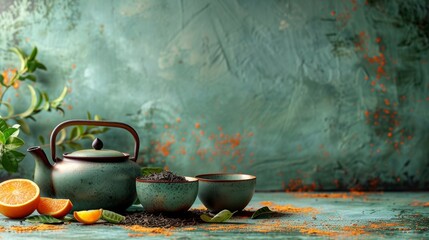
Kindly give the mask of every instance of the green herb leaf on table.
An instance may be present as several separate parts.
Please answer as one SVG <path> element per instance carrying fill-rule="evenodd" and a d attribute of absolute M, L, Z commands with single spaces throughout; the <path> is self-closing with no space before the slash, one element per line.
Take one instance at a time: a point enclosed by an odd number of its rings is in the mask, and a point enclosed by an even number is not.
<path fill-rule="evenodd" d="M 118 224 L 124 220 L 125 220 L 125 216 L 119 214 L 108 210 L 103 210 L 101 219 L 102 219 L 110 223 Z"/>
<path fill-rule="evenodd" d="M 26 218 L 26 221 L 30 222 L 34 222 L 48 224 L 62 224 L 63 222 L 62 220 L 55 218 L 51 216 L 43 215 L 36 215 L 34 216 L 33 216 Z"/>
<path fill-rule="evenodd" d="M 251 219 L 255 219 L 262 216 L 270 214 L 274 214 L 275 212 L 269 209 L 269 208 L 265 206 L 261 208 L 260 208 L 256 211 L 255 211 L 251 217 Z"/>
<path fill-rule="evenodd" d="M 230 219 L 237 211 L 231 212 L 229 210 L 225 209 L 226 210 L 223 210 L 214 216 L 212 217 L 206 214 L 202 214 L 200 217 L 204 222 L 213 223 L 221 223 L 226 221 Z"/>
<path fill-rule="evenodd" d="M 63 221 L 68 222 L 79 222 L 71 215 L 66 215 L 63 219 Z"/>
<path fill-rule="evenodd" d="M 141 169 L 141 176 L 147 176 L 154 173 L 161 173 L 163 170 L 163 168 L 159 167 L 144 167 L 142 168 Z"/>

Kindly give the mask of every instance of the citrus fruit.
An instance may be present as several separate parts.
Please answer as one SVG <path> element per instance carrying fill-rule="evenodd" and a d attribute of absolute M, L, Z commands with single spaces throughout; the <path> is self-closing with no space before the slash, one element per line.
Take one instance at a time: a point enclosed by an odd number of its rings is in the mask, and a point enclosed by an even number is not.
<path fill-rule="evenodd" d="M 24 179 L 12 179 L 0 183 L 0 213 L 10 218 L 23 218 L 29 215 L 37 208 L 40 198 L 40 190 L 36 183 L 30 180 Z"/>
<path fill-rule="evenodd" d="M 55 199 L 51 198 L 41 197 L 38 205 L 37 210 L 40 214 L 47 215 L 49 215 L 56 218 L 62 218 L 68 214 L 71 210 L 73 206 L 71 201 L 68 199 Z"/>
<path fill-rule="evenodd" d="M 101 218 L 102 214 L 102 209 L 97 209 L 99 210 L 93 210 L 79 211 L 75 211 L 73 215 L 76 220 L 82 223 L 87 224 L 92 224 L 96 222 Z"/>

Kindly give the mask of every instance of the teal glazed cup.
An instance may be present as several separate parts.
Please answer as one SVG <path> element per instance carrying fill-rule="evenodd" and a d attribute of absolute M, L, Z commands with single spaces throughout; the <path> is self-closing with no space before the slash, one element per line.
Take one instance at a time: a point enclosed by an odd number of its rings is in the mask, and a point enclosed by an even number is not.
<path fill-rule="evenodd" d="M 251 175 L 243 174 L 219 173 L 215 173 L 213 174 L 205 174 L 197 175 L 196 177 L 199 181 L 199 191 L 198 196 L 204 206 L 212 212 L 218 212 L 225 209 L 232 211 L 241 210 L 245 208 L 252 198 L 255 190 L 256 182 L 256 177 Z"/>
<path fill-rule="evenodd" d="M 180 212 L 187 211 L 191 207 L 195 200 L 198 193 L 198 179 L 191 177 L 185 177 L 187 181 L 185 182 L 174 182 L 150 180 L 146 180 L 139 177 L 136 180 L 136 190 L 138 199 L 146 212 Z"/>

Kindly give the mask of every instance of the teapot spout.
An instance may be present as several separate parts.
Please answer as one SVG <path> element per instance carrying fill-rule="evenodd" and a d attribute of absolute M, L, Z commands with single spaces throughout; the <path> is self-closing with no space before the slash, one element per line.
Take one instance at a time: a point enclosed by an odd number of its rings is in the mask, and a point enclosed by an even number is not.
<path fill-rule="evenodd" d="M 53 165 L 49 161 L 45 153 L 40 146 L 35 146 L 37 147 L 32 147 L 26 150 L 35 158 L 35 165 L 34 182 L 39 186 L 40 190 L 41 196 L 46 197 L 55 197 L 55 193 L 53 185 L 52 177 Z"/>

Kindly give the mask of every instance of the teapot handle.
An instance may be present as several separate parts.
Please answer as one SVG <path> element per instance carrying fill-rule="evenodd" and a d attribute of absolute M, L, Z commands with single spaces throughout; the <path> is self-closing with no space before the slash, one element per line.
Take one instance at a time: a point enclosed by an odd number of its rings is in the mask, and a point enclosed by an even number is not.
<path fill-rule="evenodd" d="M 50 138 L 50 145 L 53 162 L 57 162 L 56 153 L 56 138 L 58 133 L 64 128 L 71 126 L 81 125 L 92 126 L 99 126 L 110 127 L 121 128 L 127 130 L 133 136 L 135 145 L 134 146 L 134 156 L 129 160 L 135 161 L 137 160 L 140 142 L 139 137 L 136 131 L 130 126 L 124 123 L 119 122 L 107 121 L 84 120 L 69 120 L 61 123 L 56 126 L 52 132 Z"/>

